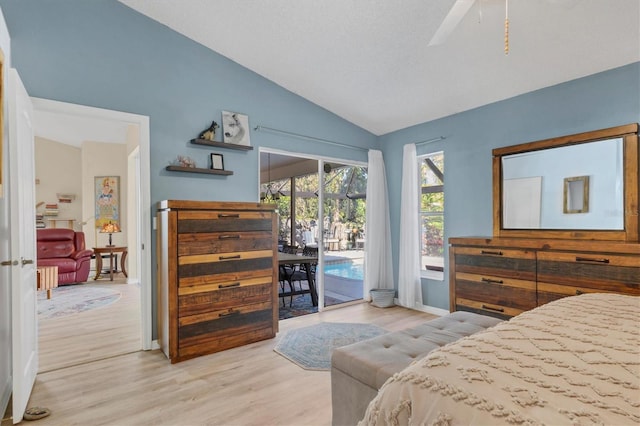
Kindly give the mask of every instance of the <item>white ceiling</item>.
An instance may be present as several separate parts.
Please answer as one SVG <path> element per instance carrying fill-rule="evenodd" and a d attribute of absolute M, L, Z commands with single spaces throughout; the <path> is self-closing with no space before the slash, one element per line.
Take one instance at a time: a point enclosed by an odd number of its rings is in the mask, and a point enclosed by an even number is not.
<path fill-rule="evenodd" d="M 218 0 L 119 0 L 132 8 L 244 66 L 298 95 L 375 134 L 380 135 L 566 81 L 635 62 L 640 61 L 640 0 L 510 0 L 508 6 L 510 53 L 504 54 L 505 0 L 477 0 L 443 44 L 427 45 L 456 0 L 280 0 L 258 1 Z"/>
<path fill-rule="evenodd" d="M 34 132 L 35 136 L 81 148 L 82 143 L 86 141 L 96 142 L 125 144 L 127 140 L 127 133 L 130 123 L 122 121 L 107 119 L 100 119 L 93 117 L 65 112 L 55 111 L 39 108 L 34 108 Z"/>

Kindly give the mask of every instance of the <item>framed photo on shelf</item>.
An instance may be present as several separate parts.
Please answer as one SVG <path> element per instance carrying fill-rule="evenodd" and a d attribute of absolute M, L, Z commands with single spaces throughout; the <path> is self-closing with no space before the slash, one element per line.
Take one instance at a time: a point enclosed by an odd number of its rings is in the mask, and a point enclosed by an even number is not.
<path fill-rule="evenodd" d="M 233 144 L 249 146 L 250 144 L 250 137 L 248 116 L 243 114 L 232 112 L 222 111 L 223 137 L 223 142 Z"/>
<path fill-rule="evenodd" d="M 212 153 L 211 156 L 211 169 L 218 170 L 224 170 L 224 165 L 223 156 L 222 154 Z"/>

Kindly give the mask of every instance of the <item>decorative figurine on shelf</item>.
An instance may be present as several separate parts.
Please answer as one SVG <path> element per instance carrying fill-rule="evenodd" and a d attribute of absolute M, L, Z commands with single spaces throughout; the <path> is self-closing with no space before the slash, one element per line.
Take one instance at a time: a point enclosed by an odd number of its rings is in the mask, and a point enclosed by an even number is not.
<path fill-rule="evenodd" d="M 204 130 L 198 135 L 198 139 L 202 139 L 212 141 L 214 141 L 216 129 L 220 127 L 219 126 L 215 121 L 212 121 L 211 125 L 206 129 Z"/>
<path fill-rule="evenodd" d="M 187 156 L 183 156 L 179 155 L 177 158 L 176 162 L 178 166 L 185 167 L 194 168 L 197 166 L 196 165 L 195 161 L 191 158 Z"/>

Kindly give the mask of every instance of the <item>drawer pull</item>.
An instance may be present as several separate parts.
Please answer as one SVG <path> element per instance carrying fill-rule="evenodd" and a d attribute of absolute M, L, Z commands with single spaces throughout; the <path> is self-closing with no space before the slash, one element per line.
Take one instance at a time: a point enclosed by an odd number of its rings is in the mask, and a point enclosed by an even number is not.
<path fill-rule="evenodd" d="M 231 309 L 227 312 L 223 312 L 219 314 L 219 317 L 225 317 L 229 316 L 241 314 L 239 310 L 235 310 Z"/>
<path fill-rule="evenodd" d="M 484 278 L 484 277 L 480 279 L 482 282 L 491 283 L 502 284 L 505 282 L 502 280 L 497 280 L 489 278 Z"/>
<path fill-rule="evenodd" d="M 225 288 L 238 287 L 240 286 L 240 282 L 234 282 L 236 283 L 226 284 L 221 284 L 220 283 L 219 288 Z"/>
<path fill-rule="evenodd" d="M 240 235 L 236 235 L 238 234 L 234 235 L 221 235 L 219 236 L 219 240 L 234 239 L 240 239 Z"/>
<path fill-rule="evenodd" d="M 496 255 L 501 256 L 504 254 L 500 251 L 495 251 L 485 250 L 481 250 L 481 254 L 490 255 Z"/>
<path fill-rule="evenodd" d="M 217 215 L 219 216 L 217 217 L 222 218 L 238 218 L 241 216 L 238 214 L 221 214 L 223 213 Z"/>
<path fill-rule="evenodd" d="M 241 255 L 237 254 L 239 255 L 225 256 L 219 256 L 219 260 L 225 260 L 236 259 L 240 259 L 241 257 Z"/>
<path fill-rule="evenodd" d="M 489 310 L 503 313 L 504 311 L 504 309 L 503 308 L 499 308 L 493 307 L 486 305 L 485 306 L 483 303 L 482 308 L 485 309 Z"/>
<path fill-rule="evenodd" d="M 576 257 L 575 261 L 576 260 L 578 262 L 591 262 L 608 264 L 609 263 L 609 259 L 604 258 L 598 259 L 589 258 L 581 257 Z"/>

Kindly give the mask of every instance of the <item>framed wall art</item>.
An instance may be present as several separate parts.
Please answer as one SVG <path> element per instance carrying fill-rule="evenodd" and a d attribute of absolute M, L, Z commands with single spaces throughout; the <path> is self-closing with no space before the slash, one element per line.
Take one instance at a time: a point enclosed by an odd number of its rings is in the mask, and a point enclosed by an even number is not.
<path fill-rule="evenodd" d="M 119 176 L 96 176 L 94 181 L 95 191 L 95 227 L 102 229 L 103 225 L 110 222 L 120 227 L 120 190 L 119 185 L 120 181 Z"/>
<path fill-rule="evenodd" d="M 218 170 L 224 170 L 224 167 L 223 154 L 211 153 L 211 169 Z"/>
<path fill-rule="evenodd" d="M 243 114 L 232 112 L 222 111 L 223 137 L 223 141 L 226 143 L 250 146 L 250 137 L 248 116 Z"/>

